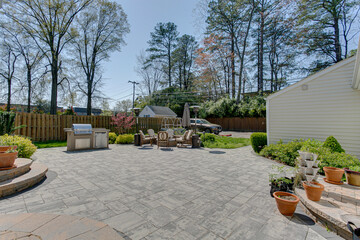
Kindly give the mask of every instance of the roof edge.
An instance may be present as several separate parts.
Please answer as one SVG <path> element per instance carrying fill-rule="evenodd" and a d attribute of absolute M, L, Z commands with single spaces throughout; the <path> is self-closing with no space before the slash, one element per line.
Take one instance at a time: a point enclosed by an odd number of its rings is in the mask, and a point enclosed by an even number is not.
<path fill-rule="evenodd" d="M 337 69 L 351 62 L 356 60 L 356 57 L 354 56 L 349 58 L 348 58 L 341 61 L 318 72 L 307 77 L 294 84 L 287 87 L 267 97 L 266 99 L 269 100 L 280 95 L 289 91 L 297 87 L 302 84 L 304 84 L 313 80 L 324 75 Z"/>

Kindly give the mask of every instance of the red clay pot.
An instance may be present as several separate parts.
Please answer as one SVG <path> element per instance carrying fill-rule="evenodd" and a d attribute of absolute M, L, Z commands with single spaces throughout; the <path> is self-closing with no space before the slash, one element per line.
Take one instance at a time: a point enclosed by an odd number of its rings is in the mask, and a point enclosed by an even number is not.
<path fill-rule="evenodd" d="M 276 192 L 273 195 L 276 200 L 277 206 L 280 213 L 286 216 L 292 216 L 294 213 L 296 209 L 299 199 L 296 195 L 287 192 L 283 192 L 280 191 Z M 296 200 L 293 201 L 280 198 L 279 196 L 291 196 L 295 198 Z"/>
<path fill-rule="evenodd" d="M 324 185 L 323 185 L 319 183 L 312 182 L 312 184 L 320 186 L 319 188 L 317 187 L 310 186 L 303 182 L 303 186 L 304 188 L 308 199 L 314 201 L 320 201 L 322 193 L 324 189 Z"/>
<path fill-rule="evenodd" d="M 0 146 L 0 153 L 2 153 L 12 149 L 16 150 L 17 148 L 17 146 Z"/>
<path fill-rule="evenodd" d="M 17 157 L 17 152 L 12 152 L 14 153 L 0 153 L 0 168 L 8 168 L 13 166 L 15 161 Z"/>
<path fill-rule="evenodd" d="M 345 171 L 344 170 L 344 169 L 337 168 L 333 167 L 323 167 L 324 173 L 325 171 L 326 178 L 329 182 L 333 182 L 340 183 L 343 175 Z"/>

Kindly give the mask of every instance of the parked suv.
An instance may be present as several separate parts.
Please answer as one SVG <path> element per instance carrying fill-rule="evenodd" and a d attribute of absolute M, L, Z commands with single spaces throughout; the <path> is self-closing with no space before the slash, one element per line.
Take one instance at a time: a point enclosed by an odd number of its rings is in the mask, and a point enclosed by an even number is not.
<path fill-rule="evenodd" d="M 222 127 L 219 125 L 211 123 L 208 121 L 204 119 L 201 119 L 197 118 L 196 121 L 196 126 L 199 132 L 200 131 L 204 131 L 207 133 L 211 133 L 218 134 L 222 131 Z M 190 119 L 191 124 L 192 128 L 195 128 L 195 119 L 191 118 L 193 119 Z"/>

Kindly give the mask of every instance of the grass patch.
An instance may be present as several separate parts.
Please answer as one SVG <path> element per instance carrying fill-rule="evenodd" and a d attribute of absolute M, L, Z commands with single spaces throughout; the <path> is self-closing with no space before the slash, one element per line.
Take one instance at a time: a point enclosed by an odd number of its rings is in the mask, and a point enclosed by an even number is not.
<path fill-rule="evenodd" d="M 35 142 L 33 143 L 38 149 L 45 148 L 63 147 L 64 147 L 68 146 L 66 141 L 49 141 L 47 142 Z"/>
<path fill-rule="evenodd" d="M 244 138 L 237 138 L 222 136 L 215 135 L 211 134 L 215 137 L 211 137 L 211 139 L 208 139 L 207 136 L 205 141 L 204 142 L 202 137 L 202 139 L 204 147 L 209 148 L 216 148 L 229 149 L 233 149 L 248 146 L 250 145 L 250 139 Z"/>

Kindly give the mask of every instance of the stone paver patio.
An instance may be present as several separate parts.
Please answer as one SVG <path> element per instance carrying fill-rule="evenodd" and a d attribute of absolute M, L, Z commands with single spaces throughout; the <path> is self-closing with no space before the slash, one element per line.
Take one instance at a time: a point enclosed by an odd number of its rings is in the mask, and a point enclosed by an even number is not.
<path fill-rule="evenodd" d="M 21 213 L 43 213 L 66 214 L 85 217 L 104 222 L 114 228 L 126 239 L 188 239 L 339 239 L 336 235 L 315 224 L 304 214 L 299 205 L 294 217 L 288 218 L 281 215 L 277 210 L 275 200 L 269 196 L 268 173 L 274 162 L 254 155 L 249 147 L 231 150 L 189 149 L 158 150 L 154 147 L 138 148 L 133 146 L 111 145 L 111 150 L 87 151 L 67 153 L 65 148 L 58 148 L 38 150 L 35 156 L 39 162 L 46 164 L 49 168 L 48 177 L 42 184 L 26 192 L 0 200 L 0 214 Z"/>

